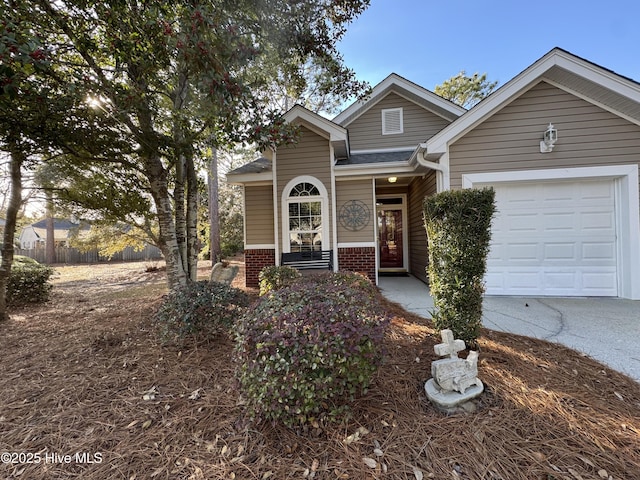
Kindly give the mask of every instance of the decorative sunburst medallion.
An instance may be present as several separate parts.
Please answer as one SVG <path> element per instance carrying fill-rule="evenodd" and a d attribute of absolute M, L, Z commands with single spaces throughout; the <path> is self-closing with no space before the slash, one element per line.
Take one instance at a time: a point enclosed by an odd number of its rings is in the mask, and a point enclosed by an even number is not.
<path fill-rule="evenodd" d="M 359 200 L 352 200 L 347 202 L 340 208 L 339 217 L 340 224 L 347 230 L 356 231 L 362 230 L 363 228 L 367 226 L 370 220 L 370 210 L 366 204 Z"/>

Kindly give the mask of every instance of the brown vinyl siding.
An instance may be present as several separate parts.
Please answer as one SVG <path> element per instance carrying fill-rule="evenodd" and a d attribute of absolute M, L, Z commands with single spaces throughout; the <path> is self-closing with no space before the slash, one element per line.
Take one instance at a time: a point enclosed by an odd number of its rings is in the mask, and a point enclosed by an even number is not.
<path fill-rule="evenodd" d="M 342 207 L 353 200 L 358 200 L 364 203 L 369 210 L 369 221 L 365 227 L 357 231 L 353 231 L 346 228 L 338 220 L 338 243 L 371 242 L 375 241 L 374 235 L 375 207 L 373 196 L 373 187 L 371 178 L 362 180 L 352 180 L 336 182 L 336 197 L 338 218 L 340 218 Z"/>
<path fill-rule="evenodd" d="M 535 86 L 451 145 L 450 150 L 451 188 L 457 189 L 462 187 L 462 174 L 475 173 L 630 164 L 638 164 L 640 160 L 640 127 L 616 115 L 545 82 L 541 82 Z M 540 153 L 539 146 L 544 131 L 550 122 L 558 129 L 558 140 L 552 153 Z"/>
<path fill-rule="evenodd" d="M 284 189 L 291 180 L 299 176 L 306 175 L 312 176 L 324 184 L 328 194 L 327 212 L 322 213 L 328 220 L 329 233 L 328 237 L 329 245 L 326 249 L 331 249 L 332 235 L 332 221 L 331 217 L 332 205 L 331 162 L 329 140 L 302 126 L 300 130 L 301 136 L 298 143 L 278 150 L 276 156 L 277 192 L 277 197 L 279 205 L 278 212 L 278 230 L 282 230 L 282 197 Z M 280 231 L 280 239 L 285 238 Z"/>
<path fill-rule="evenodd" d="M 245 186 L 244 192 L 245 198 L 245 213 L 246 245 L 270 245 L 274 244 L 273 211 L 273 190 L 271 185 L 263 185 L 259 186 Z"/>
<path fill-rule="evenodd" d="M 412 274 L 424 282 L 428 282 L 426 270 L 428 263 L 428 252 L 426 231 L 424 226 L 423 215 L 423 201 L 425 197 L 435 194 L 437 190 L 436 181 L 436 175 L 435 171 L 431 171 L 423 177 L 417 177 L 409 186 L 408 206 L 409 212 L 409 267 Z"/>
<path fill-rule="evenodd" d="M 352 123 L 348 125 L 350 146 L 352 151 L 363 150 L 371 150 L 410 147 L 414 147 L 418 144 L 425 141 L 450 123 L 441 117 L 392 92 L 358 118 Z M 382 135 L 382 109 L 403 108 L 403 134 Z"/>
<path fill-rule="evenodd" d="M 395 186 L 377 186 L 376 191 L 376 195 L 397 195 L 399 196 L 403 194 L 407 194 L 408 190 L 406 185 L 399 185 Z"/>

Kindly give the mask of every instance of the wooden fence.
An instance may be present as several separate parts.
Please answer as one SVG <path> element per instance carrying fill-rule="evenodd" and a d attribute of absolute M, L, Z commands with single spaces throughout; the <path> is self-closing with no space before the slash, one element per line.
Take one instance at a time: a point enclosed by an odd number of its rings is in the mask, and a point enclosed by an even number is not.
<path fill-rule="evenodd" d="M 81 252 L 75 248 L 65 247 L 57 247 L 55 251 L 56 259 L 55 264 L 85 264 L 105 262 L 122 262 L 148 260 L 161 260 L 163 257 L 160 250 L 156 246 L 147 245 L 142 251 L 136 251 L 131 247 L 127 247 L 122 251 L 117 253 L 110 258 L 99 255 L 97 250 L 93 250 L 86 252 Z M 16 249 L 15 254 L 29 257 L 41 263 L 46 263 L 46 253 L 45 248 L 37 248 L 33 249 Z"/>

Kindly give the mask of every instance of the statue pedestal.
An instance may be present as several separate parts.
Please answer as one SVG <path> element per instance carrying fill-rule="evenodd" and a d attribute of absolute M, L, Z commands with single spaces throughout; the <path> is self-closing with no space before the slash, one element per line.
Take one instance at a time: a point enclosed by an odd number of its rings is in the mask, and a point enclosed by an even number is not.
<path fill-rule="evenodd" d="M 480 395 L 484 391 L 484 386 L 480 380 L 476 379 L 476 385 L 470 386 L 462 393 L 455 391 L 446 391 L 441 389 L 435 380 L 432 378 L 425 383 L 425 392 L 430 401 L 439 409 L 447 413 L 454 413 L 458 411 L 461 406 Z"/>

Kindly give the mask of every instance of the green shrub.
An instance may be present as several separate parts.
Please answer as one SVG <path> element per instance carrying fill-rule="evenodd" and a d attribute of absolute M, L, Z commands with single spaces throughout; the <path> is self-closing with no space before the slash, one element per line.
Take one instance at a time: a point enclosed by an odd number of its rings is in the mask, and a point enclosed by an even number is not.
<path fill-rule="evenodd" d="M 34 259 L 31 258 L 26 256 L 20 255 L 14 255 L 13 259 L 12 266 L 42 266 L 41 264 Z"/>
<path fill-rule="evenodd" d="M 11 305 L 19 305 L 23 304 L 44 302 L 48 300 L 52 286 L 48 281 L 54 272 L 53 268 L 40 264 L 36 261 L 27 257 L 19 256 L 15 256 L 13 262 L 10 276 L 7 288 L 7 303 Z"/>
<path fill-rule="evenodd" d="M 259 275 L 260 296 L 261 296 L 273 291 L 289 286 L 302 276 L 296 268 L 288 266 L 269 266 L 262 269 Z"/>
<path fill-rule="evenodd" d="M 350 401 L 368 388 L 374 373 L 382 361 L 382 340 L 389 320 L 376 299 L 375 287 L 358 275 L 340 273 L 302 278 L 294 284 L 262 297 L 238 323 L 236 357 L 239 382 L 251 416 L 264 420 L 280 421 L 289 426 L 300 426 L 322 417 L 333 417 L 347 408 Z"/>
<path fill-rule="evenodd" d="M 484 291 L 484 277 L 491 233 L 491 220 L 495 209 L 493 188 L 473 189 L 443 192 L 425 199 L 424 204 L 425 225 L 428 237 L 429 263 L 427 270 L 435 308 L 433 319 L 437 329 L 451 329 L 455 337 L 464 340 L 469 347 L 475 348 L 481 322 L 482 310 L 482 295 Z"/>
<path fill-rule="evenodd" d="M 216 282 L 200 281 L 189 283 L 185 286 L 172 291 L 167 295 L 154 317 L 159 329 L 162 339 L 167 342 L 180 342 L 189 337 L 201 339 L 209 338 L 224 332 L 228 332 L 233 323 L 243 314 L 248 304 L 248 298 L 245 293 L 238 289 Z"/>

